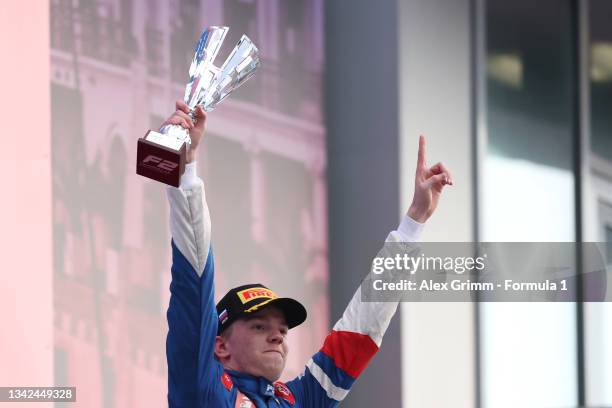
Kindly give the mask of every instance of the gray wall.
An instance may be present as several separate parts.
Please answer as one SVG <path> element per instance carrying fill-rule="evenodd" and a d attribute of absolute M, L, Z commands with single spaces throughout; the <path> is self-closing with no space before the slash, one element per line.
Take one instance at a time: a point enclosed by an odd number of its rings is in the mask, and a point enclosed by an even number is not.
<path fill-rule="evenodd" d="M 325 3 L 326 35 L 326 102 L 328 157 L 330 279 L 331 323 L 338 319 L 367 271 L 372 258 L 381 247 L 388 232 L 396 227 L 399 219 L 399 180 L 397 78 L 397 51 L 396 1 L 392 0 L 373 1 L 363 0 L 334 0 Z M 401 399 L 401 359 L 399 318 L 395 316 L 383 342 L 382 348 L 354 387 L 342 407 L 372 407 L 380 404 L 382 394 L 388 406 L 399 406 Z"/>

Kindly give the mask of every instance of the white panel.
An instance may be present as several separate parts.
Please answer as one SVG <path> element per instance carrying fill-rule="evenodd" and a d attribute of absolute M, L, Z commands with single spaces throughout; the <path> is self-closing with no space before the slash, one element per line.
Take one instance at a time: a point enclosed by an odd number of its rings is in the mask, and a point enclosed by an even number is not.
<path fill-rule="evenodd" d="M 429 166 L 443 160 L 453 175 L 455 185 L 445 189 L 437 211 L 428 222 L 424 234 L 424 241 L 471 241 L 473 237 L 473 200 L 470 77 L 470 2 L 466 0 L 408 0 L 399 2 L 399 40 L 400 87 L 399 101 L 401 161 L 401 207 L 404 211 L 409 207 L 414 187 L 414 176 L 419 134 L 426 136 Z M 406 303 L 401 306 L 403 407 L 471 407 L 475 406 L 474 305 L 470 303 Z"/>

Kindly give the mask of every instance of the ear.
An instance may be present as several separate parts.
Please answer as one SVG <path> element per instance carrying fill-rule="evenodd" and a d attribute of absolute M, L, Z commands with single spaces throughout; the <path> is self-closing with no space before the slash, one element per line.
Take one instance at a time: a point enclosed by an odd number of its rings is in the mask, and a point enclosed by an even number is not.
<path fill-rule="evenodd" d="M 228 339 L 222 336 L 216 336 L 215 341 L 214 353 L 220 361 L 226 360 L 231 356 L 230 349 L 228 342 Z"/>

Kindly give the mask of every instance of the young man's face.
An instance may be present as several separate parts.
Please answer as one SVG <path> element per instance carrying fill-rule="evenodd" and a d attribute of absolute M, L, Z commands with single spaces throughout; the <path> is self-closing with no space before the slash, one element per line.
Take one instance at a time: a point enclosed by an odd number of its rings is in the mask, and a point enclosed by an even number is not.
<path fill-rule="evenodd" d="M 215 347 L 215 353 L 223 365 L 229 369 L 265 378 L 272 382 L 278 380 L 285 366 L 288 350 L 286 339 L 288 328 L 284 315 L 278 308 L 271 306 L 255 313 L 247 319 L 240 319 L 231 324 L 224 336 L 217 336 Z"/>

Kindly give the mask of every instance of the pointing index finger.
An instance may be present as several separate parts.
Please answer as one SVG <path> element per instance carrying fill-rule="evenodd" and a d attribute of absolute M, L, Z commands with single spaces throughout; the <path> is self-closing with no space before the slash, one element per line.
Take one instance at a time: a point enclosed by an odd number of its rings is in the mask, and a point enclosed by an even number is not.
<path fill-rule="evenodd" d="M 426 166 L 426 154 L 425 139 L 423 135 L 420 135 L 419 140 L 419 148 L 418 153 L 417 168 L 425 168 Z"/>

